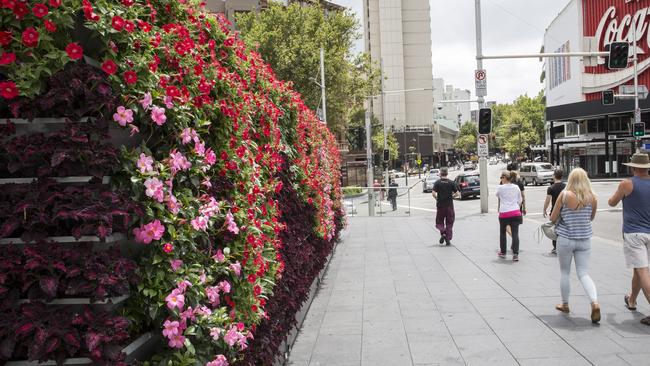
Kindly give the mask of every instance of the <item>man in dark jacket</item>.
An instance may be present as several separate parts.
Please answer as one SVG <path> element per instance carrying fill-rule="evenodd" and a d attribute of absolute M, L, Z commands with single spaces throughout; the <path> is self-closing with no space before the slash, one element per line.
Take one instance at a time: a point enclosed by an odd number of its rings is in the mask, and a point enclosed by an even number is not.
<path fill-rule="evenodd" d="M 398 187 L 398 185 L 395 181 L 391 179 L 389 186 L 388 193 L 388 198 L 391 203 L 392 207 L 392 210 L 395 211 L 397 206 L 396 205 L 397 191 L 396 187 Z"/>
<path fill-rule="evenodd" d="M 450 245 L 453 234 L 452 230 L 455 219 L 455 212 L 453 202 L 453 198 L 461 196 L 456 183 L 448 179 L 448 168 L 441 168 L 440 173 L 440 179 L 434 183 L 432 194 L 437 201 L 436 205 L 437 209 L 436 220 L 436 227 L 440 232 L 441 236 L 439 242 L 441 244 L 446 243 L 446 245 Z"/>

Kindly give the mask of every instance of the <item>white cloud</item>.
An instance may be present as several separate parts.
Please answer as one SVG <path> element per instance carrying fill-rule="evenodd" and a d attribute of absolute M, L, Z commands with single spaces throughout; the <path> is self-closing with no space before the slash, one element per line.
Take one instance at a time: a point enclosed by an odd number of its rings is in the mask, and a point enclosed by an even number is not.
<path fill-rule="evenodd" d="M 434 77 L 443 77 L 446 83 L 462 89 L 474 89 L 473 73 L 476 68 L 476 54 L 474 12 L 474 0 L 430 0 L 432 37 L 432 56 Z M 482 0 L 483 54 L 539 53 L 545 29 L 569 1 L 563 0 L 524 1 L 520 0 Z M 543 64 L 536 59 L 512 59 L 508 60 L 484 60 L 484 66 L 488 75 L 488 100 L 495 100 L 500 103 L 512 101 L 521 94 L 536 95 L 543 87 L 539 80 Z M 350 8 L 356 13 L 362 25 L 363 0 L 334 0 L 334 2 Z M 361 42 L 358 49 L 364 49 Z"/>

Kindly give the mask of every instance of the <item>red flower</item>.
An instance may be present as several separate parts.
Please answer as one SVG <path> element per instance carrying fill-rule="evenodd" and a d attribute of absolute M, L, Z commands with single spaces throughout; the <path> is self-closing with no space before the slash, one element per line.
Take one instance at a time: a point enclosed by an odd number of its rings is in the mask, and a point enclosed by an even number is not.
<path fill-rule="evenodd" d="M 249 276 L 248 274 L 247 281 L 252 284 L 255 283 L 256 279 L 256 276 L 254 274 L 250 274 Z"/>
<path fill-rule="evenodd" d="M 111 23 L 112 23 L 112 26 L 115 30 L 120 31 L 124 28 L 124 20 L 122 17 L 115 15 L 117 16 L 113 16 Z"/>
<path fill-rule="evenodd" d="M 130 70 L 123 73 L 123 76 L 126 83 L 132 85 L 130 84 L 135 84 L 137 81 L 137 74 L 133 71 Z"/>
<path fill-rule="evenodd" d="M 58 8 L 62 3 L 62 1 L 60 0 L 49 0 L 49 5 L 53 7 Z"/>
<path fill-rule="evenodd" d="M 158 68 L 158 64 L 154 62 L 150 62 L 152 63 L 149 63 L 148 67 L 151 72 L 156 72 Z"/>
<path fill-rule="evenodd" d="M 11 64 L 16 60 L 16 56 L 15 53 L 4 52 L 0 57 L 0 65 L 7 65 Z"/>
<path fill-rule="evenodd" d="M 168 242 L 163 245 L 163 250 L 165 253 L 169 253 L 173 251 L 174 248 L 172 244 Z"/>
<path fill-rule="evenodd" d="M 81 46 L 80 46 L 76 43 L 69 43 L 66 47 L 66 52 L 68 56 L 71 60 L 77 60 L 83 57 L 83 50 Z"/>
<path fill-rule="evenodd" d="M 139 20 L 137 21 L 138 25 L 142 31 L 147 32 L 149 32 L 152 28 L 150 24 L 145 21 Z"/>
<path fill-rule="evenodd" d="M 107 60 L 102 63 L 101 67 L 104 72 L 110 75 L 112 75 L 116 73 L 117 71 L 117 67 L 116 63 L 112 60 Z"/>
<path fill-rule="evenodd" d="M 46 16 L 49 12 L 49 8 L 44 4 L 36 4 L 32 9 L 32 13 L 38 18 L 42 18 Z"/>
<path fill-rule="evenodd" d="M 13 0 L 2 0 L 1 6 L 2 8 L 13 9 L 15 6 L 15 1 Z"/>
<path fill-rule="evenodd" d="M 22 43 L 27 47 L 36 47 L 38 43 L 39 38 L 39 34 L 37 30 L 32 27 L 28 27 L 22 34 Z"/>
<path fill-rule="evenodd" d="M 126 20 L 124 24 L 124 29 L 129 33 L 133 32 L 135 29 L 135 24 L 131 21 Z"/>
<path fill-rule="evenodd" d="M 47 31 L 51 33 L 56 31 L 57 29 L 57 28 L 56 24 L 48 20 L 44 20 L 44 25 Z"/>
<path fill-rule="evenodd" d="M 13 10 L 13 12 L 18 20 L 20 20 L 26 16 L 28 13 L 29 15 L 29 10 L 26 3 L 22 2 L 17 2 Z"/>
<path fill-rule="evenodd" d="M 0 82 L 0 96 L 1 96 L 6 99 L 12 99 L 18 96 L 19 94 L 18 90 L 14 82 L 12 81 L 6 81 L 4 82 Z"/>
<path fill-rule="evenodd" d="M 10 44 L 11 43 L 12 33 L 9 31 L 0 31 L 0 46 L 6 46 Z"/>
<path fill-rule="evenodd" d="M 134 4 L 134 0 L 122 0 L 122 4 L 127 7 L 129 7 L 133 5 Z"/>

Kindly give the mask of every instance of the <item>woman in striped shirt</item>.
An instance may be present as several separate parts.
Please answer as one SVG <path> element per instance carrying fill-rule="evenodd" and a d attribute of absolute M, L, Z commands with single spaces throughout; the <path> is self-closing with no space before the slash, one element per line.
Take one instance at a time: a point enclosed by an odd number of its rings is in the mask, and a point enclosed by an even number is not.
<path fill-rule="evenodd" d="M 593 323 L 598 323 L 601 317 L 600 312 L 600 307 L 597 300 L 597 292 L 595 284 L 588 274 L 588 268 L 591 246 L 592 226 L 591 222 L 595 216 L 597 208 L 597 199 L 586 172 L 580 168 L 575 168 L 570 173 L 566 188 L 559 196 L 550 218 L 555 223 L 558 236 L 557 243 L 557 251 L 561 273 L 561 287 L 562 303 L 556 305 L 556 309 L 565 313 L 569 313 L 570 272 L 572 259 L 575 259 L 576 273 L 584 289 L 591 301 L 591 319 Z"/>

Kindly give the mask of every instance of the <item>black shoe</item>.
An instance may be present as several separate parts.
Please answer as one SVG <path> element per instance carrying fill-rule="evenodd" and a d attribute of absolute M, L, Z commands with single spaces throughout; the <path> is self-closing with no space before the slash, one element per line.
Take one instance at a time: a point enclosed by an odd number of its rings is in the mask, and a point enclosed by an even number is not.
<path fill-rule="evenodd" d="M 445 238 L 446 246 L 452 245 L 451 244 L 450 240 L 446 239 Z"/>
<path fill-rule="evenodd" d="M 445 237 L 441 235 L 440 239 L 439 240 L 439 244 L 443 244 L 445 241 Z"/>

